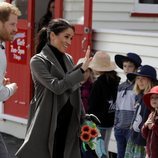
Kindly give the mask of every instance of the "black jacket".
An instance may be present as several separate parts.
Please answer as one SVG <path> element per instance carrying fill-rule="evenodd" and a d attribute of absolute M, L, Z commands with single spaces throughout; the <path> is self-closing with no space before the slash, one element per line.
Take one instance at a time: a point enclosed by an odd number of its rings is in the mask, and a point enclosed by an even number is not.
<path fill-rule="evenodd" d="M 115 103 L 114 105 L 117 95 L 117 91 L 120 79 L 117 75 L 114 77 L 107 76 L 105 71 L 105 73 L 98 77 L 96 81 L 94 83 L 92 87 L 92 88 L 89 99 L 89 113 L 93 113 L 94 114 L 100 119 L 101 123 L 101 127 L 112 127 L 114 123 L 115 107 Z"/>
<path fill-rule="evenodd" d="M 144 124 L 146 121 L 149 115 L 150 111 L 144 103 L 142 97 L 143 99 L 143 94 L 140 94 L 136 96 L 136 110 L 133 118 L 131 132 L 130 138 L 134 144 L 136 144 L 142 146 L 146 146 L 146 141 L 143 137 L 141 133 L 141 129 Z"/>

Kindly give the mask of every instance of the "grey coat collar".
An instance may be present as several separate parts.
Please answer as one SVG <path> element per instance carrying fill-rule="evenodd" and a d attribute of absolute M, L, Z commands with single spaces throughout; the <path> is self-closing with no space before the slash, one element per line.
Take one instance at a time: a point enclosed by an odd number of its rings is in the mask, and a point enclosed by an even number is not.
<path fill-rule="evenodd" d="M 39 55 L 45 59 L 52 64 L 56 65 L 56 66 L 63 75 L 65 74 L 64 70 L 63 69 L 58 61 L 55 56 L 51 49 L 50 49 L 48 45 L 45 45 L 43 49 Z M 69 54 L 65 53 L 63 57 L 64 62 L 67 70 L 68 72 L 72 70 L 73 69 L 73 65 L 75 64 L 73 64 L 71 56 Z"/>

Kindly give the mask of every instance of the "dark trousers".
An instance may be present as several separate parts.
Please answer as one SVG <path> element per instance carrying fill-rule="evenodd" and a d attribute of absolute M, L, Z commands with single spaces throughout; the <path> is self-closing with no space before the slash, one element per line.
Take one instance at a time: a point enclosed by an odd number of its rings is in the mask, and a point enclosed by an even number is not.
<path fill-rule="evenodd" d="M 126 147 L 130 134 L 130 130 L 128 129 L 119 129 L 115 128 L 114 131 L 115 139 L 116 137 L 117 147 L 118 153 L 117 154 L 117 158 L 124 158 Z"/>
<path fill-rule="evenodd" d="M 9 158 L 9 154 L 5 144 L 2 136 L 0 132 L 0 158 Z"/>
<path fill-rule="evenodd" d="M 53 157 L 58 158 L 64 158 L 64 153 L 66 140 L 67 134 L 68 129 L 72 113 L 72 107 L 69 103 L 69 101 L 62 109 L 59 113 L 57 119 L 57 126 L 55 134 L 55 137 L 53 149 Z"/>

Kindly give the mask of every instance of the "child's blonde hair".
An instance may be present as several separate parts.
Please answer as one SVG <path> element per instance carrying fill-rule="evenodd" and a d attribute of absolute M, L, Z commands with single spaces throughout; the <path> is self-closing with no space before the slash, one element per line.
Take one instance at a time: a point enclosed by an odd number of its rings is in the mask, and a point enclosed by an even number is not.
<path fill-rule="evenodd" d="M 150 90 L 155 84 L 151 79 L 147 77 L 148 79 L 148 83 L 146 85 L 145 89 L 142 91 L 139 87 L 137 83 L 137 81 L 135 81 L 134 88 L 133 89 L 134 91 L 137 95 L 143 92 L 143 94 L 145 94 L 149 92 Z"/>

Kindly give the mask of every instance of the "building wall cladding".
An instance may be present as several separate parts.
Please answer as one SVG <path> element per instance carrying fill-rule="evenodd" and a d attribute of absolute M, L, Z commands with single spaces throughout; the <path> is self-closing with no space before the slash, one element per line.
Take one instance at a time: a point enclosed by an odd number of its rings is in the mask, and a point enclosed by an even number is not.
<path fill-rule="evenodd" d="M 158 70 L 157 62 L 158 58 L 158 44 L 157 46 L 158 40 L 158 17 L 153 18 L 145 17 L 131 17 L 131 13 L 134 8 L 134 0 L 93 0 L 93 20 L 92 24 L 93 32 L 93 48 L 94 52 L 98 50 L 104 50 L 110 53 L 112 59 L 114 59 L 114 55 L 119 53 L 121 54 L 125 54 L 129 52 L 135 52 L 139 54 L 143 60 L 143 64 L 148 64 L 154 66 Z M 84 1 L 82 0 L 64 0 L 64 17 L 69 20 L 73 23 L 83 23 Z M 123 79 L 122 72 L 119 68 L 118 70 Z"/>
<path fill-rule="evenodd" d="M 103 29 L 101 28 L 108 29 L 121 29 L 126 30 L 141 31 L 158 32 L 158 17 L 132 17 L 131 14 L 134 9 L 135 4 L 133 0 L 93 0 L 93 28 L 96 29 Z M 71 22 L 76 23 L 76 22 L 81 23 L 83 22 L 83 18 L 84 2 L 83 0 L 65 0 L 64 3 L 64 17 L 71 21 Z"/>
<path fill-rule="evenodd" d="M 140 55 L 142 59 L 142 64 L 148 64 L 154 66 L 157 70 L 158 72 L 158 67 L 157 63 L 158 57 L 158 44 L 157 46 L 158 38 L 158 33 L 140 32 L 129 31 L 123 30 L 116 30 L 101 29 L 97 30 L 93 30 L 93 47 L 94 51 L 99 50 L 104 50 L 108 52 L 111 56 L 112 60 L 114 60 L 114 56 L 117 54 L 122 54 L 124 55 L 129 52 L 134 52 Z M 125 76 L 122 74 L 122 70 L 118 68 L 118 72 L 119 72 L 123 80 Z"/>

